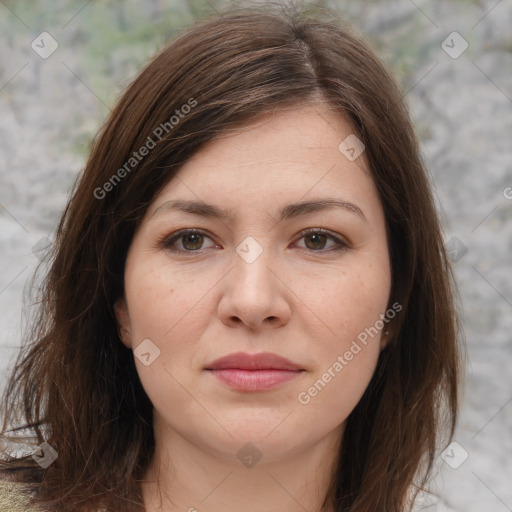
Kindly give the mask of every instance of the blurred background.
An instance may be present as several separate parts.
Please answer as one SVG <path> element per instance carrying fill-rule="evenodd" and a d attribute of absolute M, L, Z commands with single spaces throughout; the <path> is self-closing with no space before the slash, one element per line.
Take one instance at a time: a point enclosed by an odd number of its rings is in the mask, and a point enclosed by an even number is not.
<path fill-rule="evenodd" d="M 417 510 L 471 512 L 504 512 L 512 509 L 512 231 L 512 4 L 511 0 L 453 1 L 410 0 L 334 1 L 294 2 L 308 9 L 328 7 L 349 21 L 369 42 L 400 82 L 422 144 L 423 155 L 432 177 L 446 242 L 455 268 L 463 308 L 462 317 L 469 350 L 461 415 L 454 442 L 438 457 L 431 495 L 423 495 Z M 233 3 L 215 0 L 118 0 L 109 2 L 94 0 L 53 0 L 51 4 L 26 0 L 0 0 L 0 392 L 20 345 L 30 307 L 22 308 L 22 295 L 49 244 L 73 184 L 87 157 L 90 143 L 120 93 L 152 55 L 189 24 L 212 11 L 223 10 Z"/>

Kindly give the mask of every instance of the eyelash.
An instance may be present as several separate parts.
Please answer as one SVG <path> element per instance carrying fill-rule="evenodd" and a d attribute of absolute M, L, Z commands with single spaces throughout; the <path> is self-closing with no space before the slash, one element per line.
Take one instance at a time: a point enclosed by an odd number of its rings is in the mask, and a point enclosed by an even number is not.
<path fill-rule="evenodd" d="M 158 244 L 161 247 L 175 253 L 197 253 L 201 251 L 201 249 L 195 250 L 181 250 L 173 249 L 171 246 L 181 238 L 188 235 L 199 234 L 211 239 L 211 237 L 201 230 L 195 229 L 183 229 L 169 236 L 164 237 Z M 300 233 L 300 239 L 311 234 L 318 234 L 325 235 L 338 244 L 338 247 L 325 250 L 315 250 L 304 248 L 300 248 L 313 253 L 340 252 L 347 250 L 350 246 L 328 231 L 321 228 L 308 228 Z"/>

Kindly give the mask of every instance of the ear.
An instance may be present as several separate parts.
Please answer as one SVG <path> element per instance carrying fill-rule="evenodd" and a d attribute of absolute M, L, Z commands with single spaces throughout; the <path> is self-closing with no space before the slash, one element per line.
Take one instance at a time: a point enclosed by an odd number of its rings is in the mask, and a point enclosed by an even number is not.
<path fill-rule="evenodd" d="M 124 297 L 120 297 L 114 304 L 113 306 L 118 326 L 118 330 L 120 335 L 121 340 L 127 348 L 132 349 L 132 335 L 131 324 L 127 307 L 126 301 Z"/>
<path fill-rule="evenodd" d="M 390 326 L 386 326 L 383 330 L 381 335 L 380 344 L 380 350 L 382 351 L 391 341 L 393 337 L 393 333 Z"/>

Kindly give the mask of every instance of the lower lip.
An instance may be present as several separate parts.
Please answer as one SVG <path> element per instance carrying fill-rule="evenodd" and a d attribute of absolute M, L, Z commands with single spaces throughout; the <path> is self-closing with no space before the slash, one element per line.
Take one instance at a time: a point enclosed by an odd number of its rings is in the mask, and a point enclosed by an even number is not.
<path fill-rule="evenodd" d="M 224 369 L 222 370 L 208 370 L 212 373 L 220 380 L 232 388 L 241 391 L 263 391 L 271 389 L 291 380 L 295 378 L 303 372 L 301 371 L 281 370 L 277 369 L 259 370 Z"/>

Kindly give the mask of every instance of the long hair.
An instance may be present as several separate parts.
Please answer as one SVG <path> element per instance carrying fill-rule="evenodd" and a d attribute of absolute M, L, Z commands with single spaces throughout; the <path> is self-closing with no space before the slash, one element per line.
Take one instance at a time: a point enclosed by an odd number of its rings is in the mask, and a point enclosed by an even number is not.
<path fill-rule="evenodd" d="M 404 308 L 392 326 L 393 339 L 380 354 L 376 371 L 360 402 L 348 417 L 336 467 L 324 505 L 332 505 L 337 512 L 403 512 L 411 503 L 411 491 L 426 485 L 443 432 L 451 440 L 457 418 L 460 371 L 460 339 L 454 279 L 445 250 L 430 183 L 401 89 L 368 45 L 345 22 L 326 9 L 312 13 L 268 4 L 231 10 L 205 18 L 183 31 L 141 71 L 126 89 L 93 142 L 90 156 L 74 187 L 58 227 L 40 297 L 39 309 L 6 387 L 2 405 L 4 434 L 14 425 L 30 428 L 39 443 L 45 441 L 59 454 L 55 461 L 43 470 L 30 456 L 5 458 L 2 467 L 6 472 L 21 464 L 34 469 L 20 477 L 37 485 L 36 501 L 54 510 L 88 510 L 101 505 L 108 510 L 135 510 L 142 502 L 139 482 L 154 452 L 152 406 L 140 383 L 131 352 L 120 341 L 112 305 L 123 292 L 124 262 L 133 236 L 149 204 L 182 165 L 210 141 L 229 131 L 235 131 L 274 109 L 311 104 L 320 97 L 350 122 L 358 138 L 364 143 L 366 157 L 385 212 L 392 271 L 390 304 L 397 302 Z"/>

